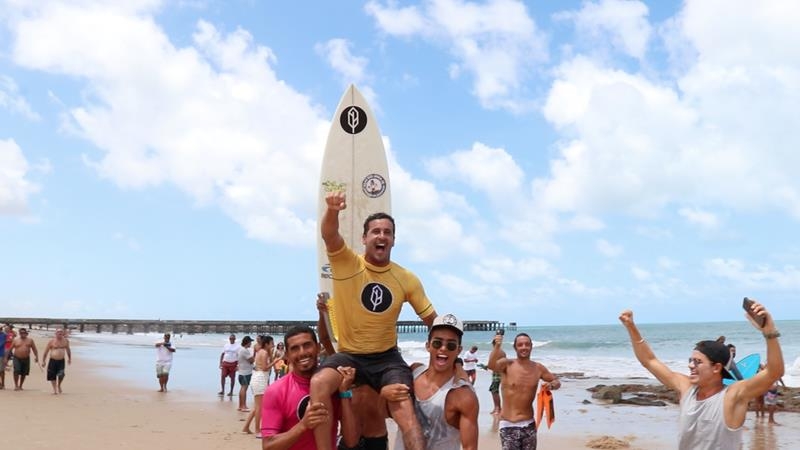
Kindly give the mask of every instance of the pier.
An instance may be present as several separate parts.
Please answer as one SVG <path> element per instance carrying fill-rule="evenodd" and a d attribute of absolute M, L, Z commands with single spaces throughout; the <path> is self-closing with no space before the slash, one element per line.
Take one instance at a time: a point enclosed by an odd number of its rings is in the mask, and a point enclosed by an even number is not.
<path fill-rule="evenodd" d="M 164 332 L 194 334 L 214 333 L 225 334 L 229 333 L 274 334 L 282 334 L 294 326 L 303 325 L 316 329 L 317 321 L 230 321 L 208 320 L 163 320 L 129 319 L 73 319 L 51 318 L 28 318 L 0 317 L 0 324 L 9 323 L 19 327 L 25 327 L 29 329 L 43 329 L 47 330 L 59 328 L 78 331 L 82 333 L 87 332 L 101 333 L 105 332 L 134 334 L 132 333 Z M 465 331 L 495 331 L 505 327 L 504 323 L 497 321 L 488 321 L 484 320 L 474 321 L 463 321 Z M 397 333 L 423 333 L 427 331 L 427 326 L 421 321 L 397 321 Z"/>

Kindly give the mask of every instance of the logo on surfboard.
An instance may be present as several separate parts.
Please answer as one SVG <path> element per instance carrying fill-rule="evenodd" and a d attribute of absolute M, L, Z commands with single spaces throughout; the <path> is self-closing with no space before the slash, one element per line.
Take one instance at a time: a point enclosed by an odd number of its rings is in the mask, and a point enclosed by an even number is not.
<path fill-rule="evenodd" d="M 385 193 L 387 184 L 385 179 L 381 175 L 373 173 L 366 176 L 362 182 L 362 190 L 364 194 L 371 198 L 375 198 L 379 197 Z"/>
<path fill-rule="evenodd" d="M 325 263 L 321 268 L 320 273 L 320 277 L 324 279 L 333 279 L 331 267 L 329 263 Z"/>
<path fill-rule="evenodd" d="M 357 106 L 353 105 L 343 110 L 340 116 L 340 124 L 344 131 L 350 134 L 357 134 L 364 130 L 367 124 L 367 115 L 364 110 Z"/>

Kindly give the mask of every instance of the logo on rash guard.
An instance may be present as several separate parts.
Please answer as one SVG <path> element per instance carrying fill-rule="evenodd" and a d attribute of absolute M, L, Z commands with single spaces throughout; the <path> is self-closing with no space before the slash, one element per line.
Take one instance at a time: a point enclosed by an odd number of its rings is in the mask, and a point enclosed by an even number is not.
<path fill-rule="evenodd" d="M 378 313 L 384 312 L 390 308 L 393 300 L 391 291 L 383 285 L 378 283 L 368 283 L 362 291 L 361 296 L 362 305 L 371 312 Z"/>
<path fill-rule="evenodd" d="M 306 412 L 308 406 L 310 402 L 310 395 L 305 395 L 300 401 L 297 406 L 297 410 L 296 412 L 298 420 L 302 420 Z"/>

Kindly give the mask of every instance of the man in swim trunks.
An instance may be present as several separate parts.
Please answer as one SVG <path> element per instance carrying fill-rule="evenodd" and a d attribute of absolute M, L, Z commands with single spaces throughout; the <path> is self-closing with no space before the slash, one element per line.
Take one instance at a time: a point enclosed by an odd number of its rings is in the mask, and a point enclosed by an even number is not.
<path fill-rule="evenodd" d="M 321 234 L 326 246 L 332 274 L 334 307 L 332 313 L 338 326 L 338 353 L 327 358 L 311 382 L 311 397 L 313 402 L 323 403 L 327 409 L 331 409 L 330 397 L 341 383 L 342 377 L 335 367 L 346 366 L 355 368 L 359 384 L 369 384 L 377 393 L 386 384 L 403 383 L 413 392 L 413 378 L 410 369 L 397 348 L 396 325 L 403 303 L 409 302 L 421 320 L 430 326 L 437 315 L 419 280 L 413 273 L 391 261 L 391 251 L 395 241 L 395 223 L 392 217 L 384 213 L 373 214 L 364 221 L 362 241 L 365 247 L 365 255 L 359 255 L 348 246 L 339 231 L 339 213 L 346 208 L 346 196 L 342 191 L 337 191 L 326 194 L 326 210 L 321 221 Z M 397 424 L 408 450 L 423 450 L 425 445 L 420 424 L 414 415 L 413 396 L 402 402 L 392 402 L 389 406 L 390 414 Z M 315 429 L 315 440 L 319 450 L 331 450 L 329 435 L 333 424 L 325 423 Z"/>
<path fill-rule="evenodd" d="M 38 364 L 38 352 L 34 340 L 28 336 L 28 331 L 24 328 L 20 328 L 19 332 L 19 336 L 14 339 L 12 343 L 11 350 L 14 356 L 13 364 L 14 370 L 13 372 L 15 385 L 15 391 L 23 390 L 23 386 L 25 379 L 29 374 L 30 368 L 30 353 L 33 352 L 34 356 L 34 362 Z"/>
<path fill-rule="evenodd" d="M 47 363 L 47 380 L 51 382 L 53 389 L 53 394 L 61 394 L 62 390 L 61 386 L 65 375 L 65 357 L 66 359 L 66 364 L 71 364 L 71 351 L 69 341 L 65 336 L 64 330 L 57 329 L 54 338 L 49 341 L 43 354 L 42 361 L 42 368 Z M 48 355 L 51 357 L 48 363 L 47 361 Z"/>
<path fill-rule="evenodd" d="M 224 345 L 220 358 L 219 366 L 221 373 L 220 378 L 221 386 L 221 390 L 218 395 L 223 396 L 225 392 L 226 377 L 230 379 L 230 390 L 228 394 L 229 398 L 233 395 L 233 391 L 235 384 L 235 378 L 237 370 L 239 344 L 236 343 L 236 336 L 232 333 L 229 337 L 229 342 Z"/>
<path fill-rule="evenodd" d="M 488 365 L 489 369 L 501 373 L 502 401 L 504 406 L 500 415 L 499 432 L 503 450 L 535 450 L 537 446 L 536 424 L 534 418 L 533 402 L 541 380 L 543 388 L 555 390 L 561 387 L 561 381 L 543 365 L 530 359 L 532 347 L 532 339 L 525 333 L 519 333 L 514 340 L 513 347 L 516 353 L 516 359 L 508 359 L 502 349 L 503 335 L 498 333 L 493 340 L 493 348 L 490 354 Z"/>
<path fill-rule="evenodd" d="M 173 359 L 173 355 L 176 350 L 170 341 L 171 336 L 170 333 L 164 333 L 163 341 L 155 344 L 157 352 L 156 371 L 160 386 L 159 392 L 167 392 L 167 385 Z"/>
<path fill-rule="evenodd" d="M 310 391 L 311 377 L 318 369 L 319 346 L 315 332 L 307 326 L 298 326 L 290 329 L 284 336 L 286 355 L 292 370 L 285 376 L 272 383 L 265 392 L 262 404 L 262 418 L 261 429 L 263 450 L 287 449 L 296 450 L 316 450 L 314 431 L 324 423 L 336 424 L 342 418 L 343 439 L 347 447 L 351 448 L 357 445 L 359 436 L 353 425 L 356 423 L 351 406 L 352 393 L 350 387 L 355 377 L 355 371 L 349 367 L 336 368 L 342 376 L 342 383 L 337 387 L 338 395 L 329 400 L 330 409 L 320 402 L 310 401 Z M 336 439 L 336 427 L 329 427 L 328 445 L 333 446 Z"/>
<path fill-rule="evenodd" d="M 474 386 L 476 379 L 476 374 L 477 364 L 479 360 L 477 356 L 478 346 L 472 346 L 469 351 L 465 352 L 462 356 L 463 362 L 463 368 L 467 374 L 469 378 L 470 383 Z"/>
<path fill-rule="evenodd" d="M 735 382 L 727 387 L 723 384 L 723 378 L 732 378 L 725 368 L 731 353 L 723 343 L 709 340 L 697 343 L 689 359 L 689 375 L 673 371 L 658 359 L 634 323 L 632 311 L 628 310 L 621 312 L 619 319 L 628 332 L 635 355 L 639 362 L 664 385 L 680 394 L 679 450 L 691 450 L 739 449 L 741 445 L 743 427 L 750 400 L 764 394 L 785 372 L 781 347 L 777 339 L 780 335 L 770 314 L 762 304 L 755 302 L 751 305 L 751 312 L 765 320 L 763 329 L 749 314 L 745 314 L 750 322 L 766 338 L 767 358 L 765 369 L 748 379 Z"/>

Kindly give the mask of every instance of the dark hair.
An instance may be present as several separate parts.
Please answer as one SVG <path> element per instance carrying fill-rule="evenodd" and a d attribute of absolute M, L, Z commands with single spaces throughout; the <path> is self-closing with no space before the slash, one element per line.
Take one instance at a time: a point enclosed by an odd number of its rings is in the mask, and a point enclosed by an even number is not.
<path fill-rule="evenodd" d="M 247 335 L 242 338 L 241 343 L 243 345 L 247 344 L 252 342 L 254 340 L 248 335 Z"/>
<path fill-rule="evenodd" d="M 288 339 L 296 335 L 305 333 L 310 334 L 312 339 L 315 344 L 318 343 L 316 334 L 313 329 L 309 327 L 304 325 L 295 326 L 288 330 L 284 336 L 283 343 L 288 350 Z"/>
<path fill-rule="evenodd" d="M 266 345 L 274 342 L 274 340 L 272 336 L 270 335 L 263 335 L 261 336 L 260 336 L 262 343 L 262 345 Z"/>
<path fill-rule="evenodd" d="M 513 346 L 516 350 L 517 339 L 520 337 L 528 337 L 531 341 L 532 343 L 532 340 L 528 334 L 524 333 L 520 333 L 516 335 L 513 342 Z"/>
<path fill-rule="evenodd" d="M 382 212 L 378 212 L 370 215 L 365 219 L 363 226 L 363 235 L 366 236 L 369 228 L 369 223 L 375 220 L 388 219 L 392 224 L 393 235 L 396 229 L 395 221 L 392 216 L 386 213 Z"/>

